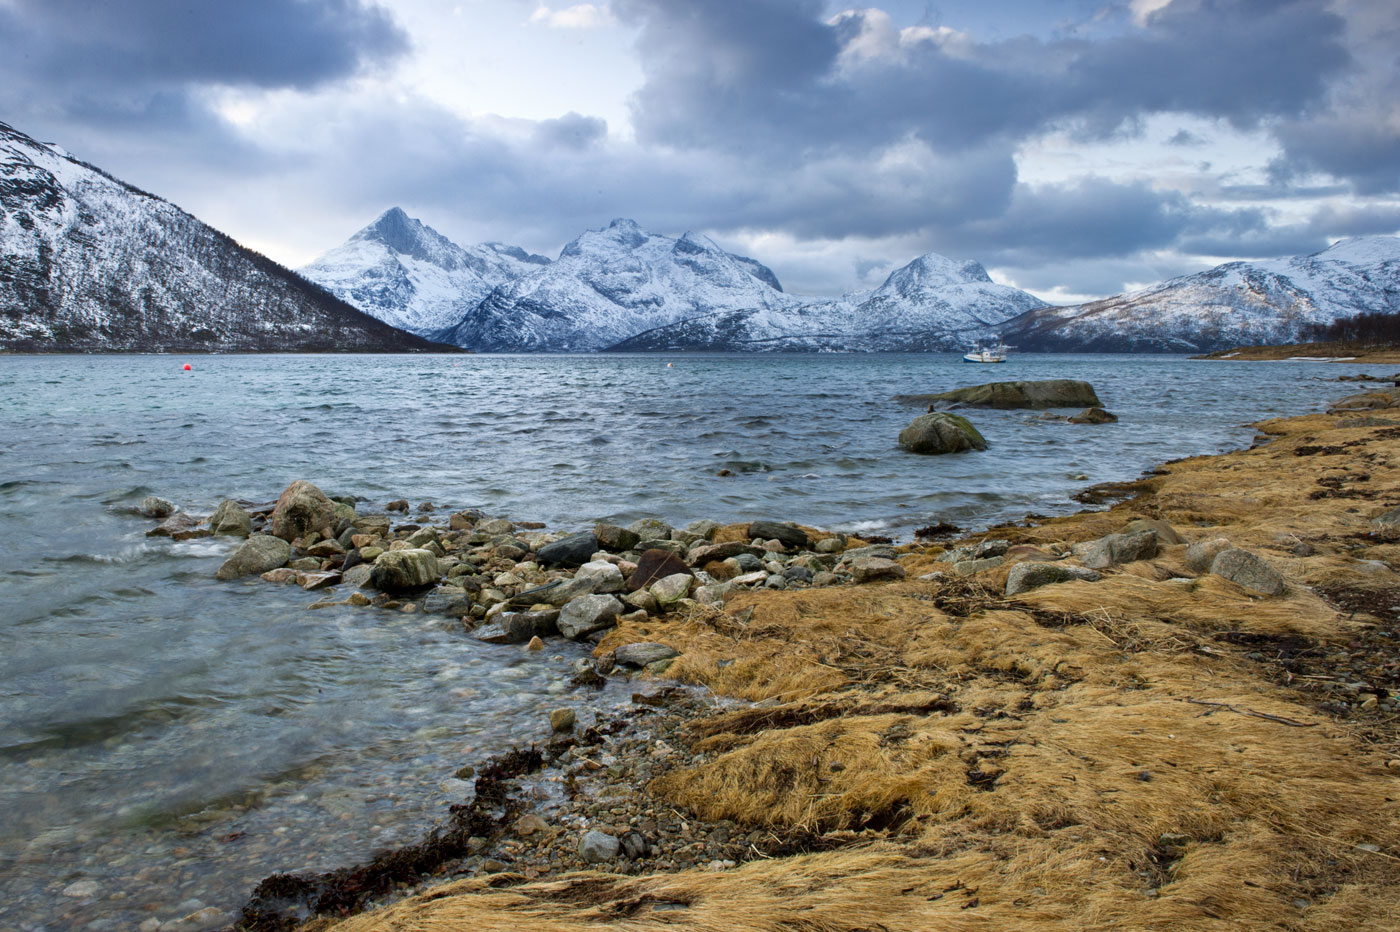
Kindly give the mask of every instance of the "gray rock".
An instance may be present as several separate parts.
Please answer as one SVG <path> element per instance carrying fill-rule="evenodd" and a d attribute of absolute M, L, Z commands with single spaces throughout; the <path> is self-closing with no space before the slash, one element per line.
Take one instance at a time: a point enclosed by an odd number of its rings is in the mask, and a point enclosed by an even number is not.
<path fill-rule="evenodd" d="M 954 572 L 960 576 L 968 576 L 1000 566 L 1005 562 L 1005 558 L 1001 556 L 993 556 L 979 559 L 971 559 L 959 561 L 953 564 Z"/>
<path fill-rule="evenodd" d="M 554 710 L 549 713 L 549 719 L 552 731 L 556 733 L 566 733 L 572 731 L 577 721 L 576 712 L 568 707 Z"/>
<path fill-rule="evenodd" d="M 1400 532 L 1400 506 L 1389 510 L 1371 520 L 1371 526 L 1378 531 L 1390 535 Z"/>
<path fill-rule="evenodd" d="M 880 557 L 866 557 L 862 556 L 851 561 L 851 573 L 855 582 L 860 583 L 889 579 L 896 580 L 905 578 L 906 573 L 903 567 L 893 560 Z"/>
<path fill-rule="evenodd" d="M 746 551 L 736 554 L 733 558 L 741 571 L 745 573 L 749 573 L 765 569 L 761 556 L 750 552 Z"/>
<path fill-rule="evenodd" d="M 604 561 L 596 561 L 583 564 L 574 575 L 574 580 L 587 580 L 595 593 L 605 593 L 621 591 L 625 586 L 625 581 L 620 569 L 614 564 Z"/>
<path fill-rule="evenodd" d="M 722 527 L 718 522 L 707 519 L 699 519 L 688 524 L 685 529 L 687 531 L 701 539 L 707 541 L 711 540 Z"/>
<path fill-rule="evenodd" d="M 809 583 L 812 581 L 814 574 L 810 568 L 803 566 L 790 566 L 783 570 L 782 576 L 790 582 L 799 581 Z"/>
<path fill-rule="evenodd" d="M 638 520 L 627 526 L 627 529 L 638 536 L 639 540 L 669 540 L 673 527 L 663 521 L 653 518 L 645 518 Z"/>
<path fill-rule="evenodd" d="M 638 859 L 648 856 L 651 847 L 645 836 L 637 832 L 628 832 L 621 838 L 621 850 L 624 856 L 630 859 Z"/>
<path fill-rule="evenodd" d="M 538 604 L 546 604 L 561 607 L 580 596 L 592 594 L 594 581 L 585 577 L 554 581 L 541 586 L 525 590 L 509 598 L 509 602 L 511 606 L 526 607 Z"/>
<path fill-rule="evenodd" d="M 671 604 L 686 596 L 695 580 L 691 574 L 673 574 L 653 582 L 648 588 L 660 606 L 665 606 Z"/>
<path fill-rule="evenodd" d="M 679 651 L 667 645 L 655 642 L 638 642 L 618 647 L 615 652 L 615 660 L 617 664 L 635 667 L 644 667 L 651 663 L 679 656 Z"/>
<path fill-rule="evenodd" d="M 679 541 L 668 539 L 643 539 L 638 542 L 636 549 L 643 552 L 651 550 L 662 550 L 675 555 L 683 557 L 687 551 L 686 545 Z"/>
<path fill-rule="evenodd" d="M 433 590 L 424 598 L 423 611 L 429 614 L 439 614 L 460 617 L 468 614 L 472 606 L 472 600 L 464 589 L 453 586 L 444 586 Z"/>
<path fill-rule="evenodd" d="M 1188 569 L 1197 574 L 1208 572 L 1216 556 L 1233 546 L 1227 538 L 1218 537 L 1211 539 L 1197 541 L 1189 545 L 1185 554 L 1184 561 Z"/>
<path fill-rule="evenodd" d="M 259 534 L 252 535 L 220 566 L 215 575 L 219 580 L 229 580 L 248 575 L 254 575 L 284 566 L 291 557 L 291 546 L 285 541 L 273 536 Z"/>
<path fill-rule="evenodd" d="M 851 549 L 844 552 L 841 557 L 841 561 L 848 563 L 862 557 L 877 557 L 892 560 L 896 555 L 896 550 L 892 545 L 884 544 L 873 544 L 862 547 Z"/>
<path fill-rule="evenodd" d="M 1123 532 L 1130 533 L 1147 530 L 1155 533 L 1159 543 L 1163 545 L 1178 545 L 1186 542 L 1168 522 L 1159 519 L 1143 518 L 1137 518 L 1128 522 L 1124 527 Z"/>
<path fill-rule="evenodd" d="M 750 554 L 756 557 L 761 557 L 762 553 L 761 549 L 741 541 L 713 544 L 704 544 L 697 546 L 690 550 L 686 557 L 687 562 L 693 566 L 701 566 L 714 561 L 720 561 L 734 557 L 742 553 Z"/>
<path fill-rule="evenodd" d="M 174 513 L 176 509 L 175 503 L 157 496 L 146 496 L 141 502 L 137 510 L 142 516 L 153 518 L 164 518 Z"/>
<path fill-rule="evenodd" d="M 585 833 L 579 843 L 578 852 L 588 863 L 598 863 L 609 860 L 617 856 L 621 847 L 620 840 L 606 833 L 594 830 Z"/>
<path fill-rule="evenodd" d="M 419 549 L 425 548 L 430 544 L 437 544 L 439 539 L 436 530 L 430 527 L 424 527 L 414 532 L 406 539 L 406 543 L 412 548 Z"/>
<path fill-rule="evenodd" d="M 289 542 L 313 532 L 321 533 L 326 536 L 334 536 L 333 528 L 337 521 L 334 503 L 315 485 L 305 480 L 296 480 L 285 489 L 277 501 L 269 520 L 270 534 Z"/>
<path fill-rule="evenodd" d="M 619 553 L 635 548 L 641 537 L 635 532 L 619 526 L 600 522 L 595 526 L 594 533 L 599 544 L 602 548 L 615 553 Z"/>
<path fill-rule="evenodd" d="M 773 540 L 778 540 L 786 547 L 798 549 L 806 549 L 809 545 L 809 539 L 807 534 L 795 524 L 764 520 L 751 522 L 747 530 L 747 534 L 750 539 Z"/>
<path fill-rule="evenodd" d="M 1156 534 L 1148 529 L 1130 533 L 1110 534 L 1091 543 L 1081 558 L 1085 566 L 1095 569 L 1101 569 L 1114 565 L 1132 562 L 1155 556 L 1158 544 Z"/>
<path fill-rule="evenodd" d="M 1055 563 L 1035 562 L 1023 562 L 1015 565 L 1009 573 L 1005 590 L 1006 596 L 1013 596 L 1044 585 L 1074 580 L 1095 581 L 1101 579 L 1100 575 L 1092 570 Z"/>
<path fill-rule="evenodd" d="M 845 548 L 845 539 L 841 536 L 832 536 L 821 540 L 816 543 L 815 548 L 816 552 L 826 554 L 834 554 L 839 553 Z"/>
<path fill-rule="evenodd" d="M 1280 595 L 1284 590 L 1285 586 L 1283 577 L 1269 565 L 1253 553 L 1242 549 L 1233 548 L 1219 552 L 1211 563 L 1210 572 L 1227 579 L 1245 588 L 1270 596 Z"/>
<path fill-rule="evenodd" d="M 169 537 L 175 540 L 185 540 L 197 537 L 208 536 L 208 531 L 198 529 L 201 519 L 182 511 L 169 516 L 158 526 L 147 532 L 146 536 L 151 537 L 162 536 Z"/>
<path fill-rule="evenodd" d="M 660 610 L 659 604 L 654 596 L 646 589 L 639 589 L 622 597 L 625 604 L 633 608 L 640 609 L 651 615 L 657 614 Z"/>
<path fill-rule="evenodd" d="M 973 560 L 982 560 L 1005 555 L 1011 547 L 1007 540 L 993 539 L 948 550 L 938 558 L 942 562 L 956 563 Z"/>
<path fill-rule="evenodd" d="M 342 581 L 347 584 L 358 587 L 369 585 L 373 571 L 373 564 L 360 563 L 342 572 Z"/>
<path fill-rule="evenodd" d="M 1067 407 L 1101 407 L 1101 402 L 1090 384 L 1080 380 L 1057 379 L 1037 381 L 1013 381 L 990 383 L 962 388 L 936 394 L 896 396 L 896 400 L 910 405 L 946 404 L 959 404 L 976 407 L 1041 409 Z"/>
<path fill-rule="evenodd" d="M 498 518 L 492 518 L 477 522 L 474 533 L 485 535 L 486 539 L 514 534 L 515 525 L 506 519 Z"/>
<path fill-rule="evenodd" d="M 623 604 L 612 595 L 598 594 L 579 596 L 568 603 L 560 612 L 557 624 L 560 634 L 568 638 L 577 640 L 595 632 L 615 626 Z"/>
<path fill-rule="evenodd" d="M 243 537 L 250 536 L 252 529 L 251 515 L 234 500 L 226 499 L 219 504 L 209 522 L 211 532 L 216 535 L 227 535 Z"/>
<path fill-rule="evenodd" d="M 530 544 L 514 537 L 499 537 L 492 540 L 493 548 L 497 557 L 514 561 L 520 561 L 530 553 Z"/>
<path fill-rule="evenodd" d="M 545 566 L 560 566 L 574 568 L 589 562 L 595 552 L 599 551 L 600 541 L 592 531 L 573 534 L 539 548 L 536 553 L 540 563 Z"/>
<path fill-rule="evenodd" d="M 966 418 L 944 412 L 920 415 L 898 434 L 898 442 L 908 452 L 924 455 L 934 455 L 961 452 L 969 450 L 985 450 L 987 446 L 985 439 Z"/>
<path fill-rule="evenodd" d="M 371 585 L 386 592 L 407 591 L 434 583 L 440 578 L 441 572 L 436 555 L 425 549 L 404 549 L 382 553 L 375 561 L 371 576 Z"/>

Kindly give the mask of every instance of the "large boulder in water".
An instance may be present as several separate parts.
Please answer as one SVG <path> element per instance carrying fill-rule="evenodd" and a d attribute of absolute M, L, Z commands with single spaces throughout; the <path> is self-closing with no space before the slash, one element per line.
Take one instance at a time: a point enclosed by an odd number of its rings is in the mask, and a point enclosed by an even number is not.
<path fill-rule="evenodd" d="M 916 418 L 898 436 L 899 444 L 910 452 L 928 455 L 960 452 L 968 450 L 986 450 L 986 440 L 966 418 L 946 413 L 930 413 Z"/>
<path fill-rule="evenodd" d="M 253 535 L 220 566 L 215 575 L 219 580 L 229 580 L 248 575 L 260 574 L 284 566 L 291 557 L 291 548 L 287 542 L 276 537 L 258 534 Z"/>
<path fill-rule="evenodd" d="M 216 535 L 227 535 L 247 537 L 251 534 L 252 528 L 251 515 L 235 501 L 230 499 L 222 501 L 209 521 L 211 532 Z"/>
<path fill-rule="evenodd" d="M 1101 403 L 1090 383 L 1077 380 L 1057 379 L 1037 381 L 1015 381 L 988 383 L 935 394 L 896 396 L 896 400 L 907 404 L 930 405 L 949 404 L 1006 409 L 1029 408 L 1037 409 L 1071 407 L 1101 407 Z"/>
<path fill-rule="evenodd" d="M 376 560 L 370 578 L 370 585 L 386 592 L 396 592 L 416 589 L 436 582 L 442 573 L 435 553 L 426 549 L 403 549 L 382 553 Z"/>
<path fill-rule="evenodd" d="M 289 542 L 313 532 L 329 532 L 337 522 L 335 504 L 317 487 L 307 480 L 297 480 L 290 484 L 278 499 L 271 516 L 270 523 L 271 534 Z M 326 536 L 334 536 L 330 532 Z"/>

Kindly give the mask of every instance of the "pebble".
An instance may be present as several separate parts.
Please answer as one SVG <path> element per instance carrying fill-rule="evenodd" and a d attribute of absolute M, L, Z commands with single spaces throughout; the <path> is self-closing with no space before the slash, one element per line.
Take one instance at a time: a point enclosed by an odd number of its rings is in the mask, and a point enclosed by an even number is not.
<path fill-rule="evenodd" d="M 62 895 L 73 898 L 89 898 L 97 895 L 100 889 L 97 882 L 90 880 L 81 880 L 73 883 L 65 887 L 62 891 Z"/>

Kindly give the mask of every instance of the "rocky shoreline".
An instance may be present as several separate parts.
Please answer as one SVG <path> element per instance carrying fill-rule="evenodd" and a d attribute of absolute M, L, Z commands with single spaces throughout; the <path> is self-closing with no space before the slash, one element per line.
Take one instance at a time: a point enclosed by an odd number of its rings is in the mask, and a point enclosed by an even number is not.
<path fill-rule="evenodd" d="M 820 884 L 856 885 L 876 898 L 868 917 L 891 928 L 920 928 L 979 908 L 978 918 L 1034 928 L 1082 928 L 1087 914 L 1109 908 L 1132 925 L 1172 921 L 1206 929 L 1260 921 L 1313 929 L 1382 920 L 1400 885 L 1389 842 L 1370 831 L 1395 806 L 1381 799 L 1400 764 L 1400 564 L 1400 466 L 1392 467 L 1400 392 L 1389 390 L 1345 398 L 1329 413 L 1259 425 L 1270 442 L 1245 452 L 1183 461 L 1115 490 L 1110 510 L 997 528 L 969 540 L 890 547 L 786 525 L 594 528 L 592 541 L 457 512 L 444 525 L 367 516 L 299 533 L 269 580 L 315 588 L 334 568 L 370 579 L 387 554 L 427 551 L 442 579 L 338 601 L 394 611 L 456 610 L 473 633 L 528 645 L 556 631 L 596 643 L 593 662 L 580 664 L 578 689 L 609 676 L 634 679 L 633 711 L 579 730 L 561 714 L 555 740 L 458 773 L 476 779 L 476 795 L 421 844 L 327 876 L 268 879 L 249 904 L 245 928 L 324 928 L 359 910 L 394 903 L 343 928 L 426 928 L 441 922 L 557 929 L 624 916 L 688 928 L 767 928 L 800 910 L 835 929 L 857 904 L 819 897 Z M 802 875 L 827 878 L 786 898 L 754 903 L 754 888 Z M 1112 710 L 1128 703 L 1157 736 L 1187 741 L 1143 745 Z M 1057 877 L 1086 878 L 1114 866 L 1094 887 L 1066 887 L 1028 864 L 1056 862 Z M 576 629 L 564 613 L 605 597 L 618 603 Z M 1212 727 L 1227 726 L 1243 758 L 1216 758 Z M 1219 781 L 1229 791 L 1195 815 L 1199 780 Z M 249 509 L 249 531 L 274 528 L 272 504 Z M 572 537 L 570 560 L 540 557 Z M 1118 765 L 1084 766 L 1111 746 Z M 719 920 L 741 906 L 757 910 L 740 923 Z M 930 796 L 902 789 L 917 774 Z M 1262 899 L 1235 890 L 1278 890 Z"/>

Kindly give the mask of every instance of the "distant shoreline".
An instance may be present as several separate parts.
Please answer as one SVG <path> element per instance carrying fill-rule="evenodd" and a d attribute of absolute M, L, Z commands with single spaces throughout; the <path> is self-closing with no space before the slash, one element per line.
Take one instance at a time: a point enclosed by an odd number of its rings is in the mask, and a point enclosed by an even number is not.
<path fill-rule="evenodd" d="M 1346 342 L 1341 341 L 1291 344 L 1236 347 L 1191 357 L 1195 359 L 1258 361 L 1299 360 L 1363 363 L 1400 364 L 1400 345 L 1381 343 Z"/>

